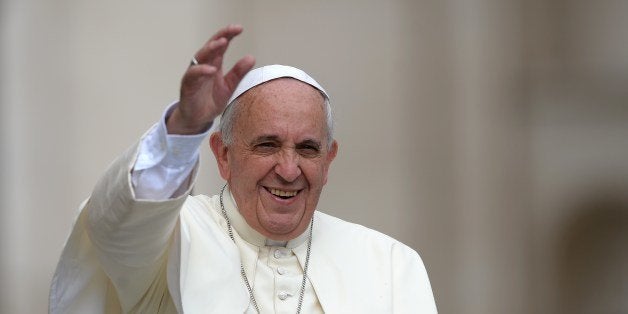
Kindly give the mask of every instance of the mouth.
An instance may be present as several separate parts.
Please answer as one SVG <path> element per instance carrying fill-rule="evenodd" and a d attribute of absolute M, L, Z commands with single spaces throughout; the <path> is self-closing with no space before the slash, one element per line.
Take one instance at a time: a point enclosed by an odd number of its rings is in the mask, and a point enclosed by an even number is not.
<path fill-rule="evenodd" d="M 292 191 L 277 189 L 276 188 L 264 187 L 269 193 L 279 198 L 284 199 L 290 199 L 296 196 L 301 190 L 296 190 Z"/>

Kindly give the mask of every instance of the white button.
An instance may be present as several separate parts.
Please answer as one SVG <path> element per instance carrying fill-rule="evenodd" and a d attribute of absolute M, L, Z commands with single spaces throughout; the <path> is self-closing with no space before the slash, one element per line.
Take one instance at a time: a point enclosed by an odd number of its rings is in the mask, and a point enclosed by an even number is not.
<path fill-rule="evenodd" d="M 279 275 L 283 275 L 287 273 L 286 269 L 283 267 L 279 267 L 278 266 L 277 271 Z"/>
<path fill-rule="evenodd" d="M 287 252 L 280 249 L 276 249 L 274 253 L 274 257 L 278 259 L 284 257 L 288 255 L 288 253 Z"/>
<path fill-rule="evenodd" d="M 278 298 L 281 300 L 286 300 L 289 296 L 293 296 L 290 293 L 283 291 L 278 294 Z"/>

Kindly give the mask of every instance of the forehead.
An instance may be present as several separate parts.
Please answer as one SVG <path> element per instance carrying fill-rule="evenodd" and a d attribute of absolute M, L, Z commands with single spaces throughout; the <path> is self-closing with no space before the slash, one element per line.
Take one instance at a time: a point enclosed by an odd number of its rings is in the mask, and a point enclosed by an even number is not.
<path fill-rule="evenodd" d="M 306 83 L 293 78 L 287 78 L 279 78 L 261 84 L 252 88 L 240 97 L 242 102 L 247 103 L 247 107 L 251 108 L 251 105 L 262 102 L 265 103 L 284 103 L 289 101 L 296 102 L 296 101 L 324 105 L 324 98 L 320 91 L 314 87 Z"/>
<path fill-rule="evenodd" d="M 242 94 L 239 99 L 241 107 L 237 118 L 236 127 L 241 132 L 246 130 L 254 132 L 276 132 L 278 128 L 286 130 L 300 130 L 304 132 L 318 133 L 324 129 L 325 120 L 324 105 L 324 98 L 319 90 L 306 83 L 290 78 L 279 78 L 259 85 Z"/>

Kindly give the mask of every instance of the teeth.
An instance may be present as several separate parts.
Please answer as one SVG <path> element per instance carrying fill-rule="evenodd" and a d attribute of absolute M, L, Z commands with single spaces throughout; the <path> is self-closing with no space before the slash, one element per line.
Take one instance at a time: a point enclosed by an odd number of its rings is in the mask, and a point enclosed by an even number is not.
<path fill-rule="evenodd" d="M 270 193 L 277 196 L 284 197 L 292 197 L 296 195 L 297 195 L 298 192 L 296 191 L 285 191 L 277 189 L 271 188 L 269 188 Z"/>

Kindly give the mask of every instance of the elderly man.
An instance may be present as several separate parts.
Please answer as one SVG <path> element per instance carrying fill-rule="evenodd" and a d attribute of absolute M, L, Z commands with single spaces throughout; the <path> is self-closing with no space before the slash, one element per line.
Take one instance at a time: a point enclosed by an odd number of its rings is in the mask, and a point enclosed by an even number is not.
<path fill-rule="evenodd" d="M 180 101 L 169 108 L 162 119 L 144 137 L 113 164 L 96 186 L 92 195 L 84 204 L 63 253 L 53 280 L 50 296 L 50 312 L 55 313 L 333 313 L 436 313 L 435 304 L 425 269 L 416 251 L 378 232 L 331 217 L 315 210 L 338 146 L 332 135 L 332 121 L 328 95 L 318 83 L 303 71 L 291 67 L 275 65 L 252 70 L 253 57 L 244 57 L 227 73 L 222 72 L 222 59 L 230 41 L 243 30 L 239 25 L 220 29 L 197 53 L 183 77 Z M 215 118 L 222 113 L 220 131 L 211 134 L 210 142 L 221 176 L 228 182 L 216 196 L 188 196 L 194 183 L 200 142 L 205 138 Z"/>

